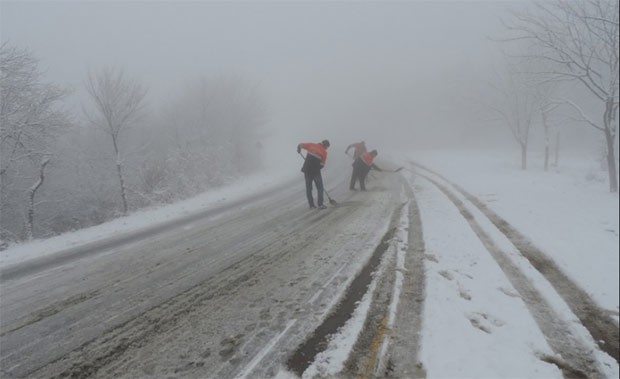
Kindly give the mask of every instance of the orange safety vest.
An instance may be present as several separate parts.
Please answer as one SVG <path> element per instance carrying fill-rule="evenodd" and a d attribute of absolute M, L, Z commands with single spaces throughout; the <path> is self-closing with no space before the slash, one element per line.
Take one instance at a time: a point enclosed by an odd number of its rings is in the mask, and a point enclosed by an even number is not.
<path fill-rule="evenodd" d="M 369 152 L 364 152 L 360 157 L 361 159 L 366 165 L 371 166 L 372 166 L 374 158 L 374 156 Z"/>
<path fill-rule="evenodd" d="M 306 150 L 307 150 L 308 154 L 309 154 L 317 158 L 321 161 L 321 165 L 324 166 L 326 162 L 327 156 L 327 151 L 323 144 L 319 143 L 302 143 L 301 142 L 300 147 Z"/>

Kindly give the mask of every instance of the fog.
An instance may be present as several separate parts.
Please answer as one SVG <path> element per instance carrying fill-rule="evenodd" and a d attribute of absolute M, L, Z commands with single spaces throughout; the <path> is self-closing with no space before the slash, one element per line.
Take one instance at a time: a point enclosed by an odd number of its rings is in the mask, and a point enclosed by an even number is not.
<path fill-rule="evenodd" d="M 74 88 L 73 102 L 80 103 L 87 72 L 108 65 L 122 67 L 148 87 L 152 111 L 169 101 L 170 95 L 198 77 L 225 74 L 238 75 L 257 84 L 264 95 L 269 115 L 266 131 L 292 141 L 331 138 L 339 146 L 361 139 L 372 141 L 374 145 L 400 147 L 438 145 L 463 140 L 464 136 L 505 136 L 506 130 L 480 124 L 473 97 L 481 80 L 496 65 L 501 52 L 494 39 L 503 29 L 500 19 L 511 9 L 522 7 L 525 3 L 500 1 L 396 2 L 63 2 L 2 2 L 2 40 L 32 49 L 49 81 Z"/>
<path fill-rule="evenodd" d="M 516 91 L 504 86 L 505 99 L 496 90 L 507 76 L 506 18 L 514 20 L 515 12 L 533 6 L 530 1 L 408 1 L 344 2 L 276 1 L 268 2 L 44 1 L 40 2 L 0 1 L 0 39 L 2 43 L 2 139 L 0 243 L 47 236 L 100 223 L 138 209 L 191 197 L 278 162 L 300 163 L 294 149 L 301 142 L 331 141 L 330 152 L 341 155 L 349 144 L 364 140 L 369 148 L 383 152 L 457 148 L 501 149 L 514 156 L 524 170 L 528 153 L 541 161 L 543 132 L 540 109 L 528 109 L 534 120 L 522 150 L 510 117 L 497 117 L 499 108 L 510 108 Z M 562 152 L 580 149 L 593 161 L 604 159 L 603 133 L 569 118 L 564 109 L 548 117 L 555 134 L 562 134 Z M 599 123 L 604 105 L 580 84 L 564 84 L 554 93 L 576 101 Z M 136 112 L 123 115 L 103 112 L 107 105 L 97 103 L 97 95 L 121 112 L 135 106 Z M 55 87 L 70 89 L 66 96 Z"/>

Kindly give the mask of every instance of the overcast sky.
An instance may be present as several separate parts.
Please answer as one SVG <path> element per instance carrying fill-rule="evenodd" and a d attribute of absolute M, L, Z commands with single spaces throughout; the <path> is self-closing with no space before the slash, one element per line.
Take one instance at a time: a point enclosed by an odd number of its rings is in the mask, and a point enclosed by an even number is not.
<path fill-rule="evenodd" d="M 119 66 L 148 86 L 151 102 L 156 104 L 198 77 L 233 73 L 258 84 L 270 106 L 272 128 L 291 128 L 302 141 L 331 135 L 345 143 L 350 139 L 376 138 L 377 143 L 397 139 L 394 134 L 385 137 L 387 127 L 406 138 L 416 139 L 421 136 L 416 130 L 429 134 L 458 122 L 468 103 L 459 101 L 469 95 L 461 84 L 486 73 L 499 54 L 497 43 L 488 39 L 503 31 L 499 17 L 506 17 L 510 8 L 521 6 L 523 2 L 489 1 L 310 2 L 296 1 L 251 2 L 177 1 L 164 2 L 146 1 L 60 1 L 24 2 L 1 1 L 1 39 L 17 46 L 29 48 L 39 60 L 47 80 L 80 89 L 88 71 L 111 65 Z"/>

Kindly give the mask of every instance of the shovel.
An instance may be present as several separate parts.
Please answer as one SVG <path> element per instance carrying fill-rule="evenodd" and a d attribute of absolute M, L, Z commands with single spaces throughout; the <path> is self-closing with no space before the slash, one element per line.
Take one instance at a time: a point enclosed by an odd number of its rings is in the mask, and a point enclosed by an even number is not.
<path fill-rule="evenodd" d="M 330 204 L 335 205 L 337 205 L 337 202 L 330 197 L 326 189 L 324 187 L 324 192 L 328 199 Z M 305 160 L 305 158 L 304 156 L 300 151 L 299 155 Z"/>
<path fill-rule="evenodd" d="M 400 171 L 405 167 L 400 167 L 394 170 L 383 170 L 385 171 L 395 173 Z M 345 153 L 349 156 L 353 159 L 353 156 L 348 153 Z M 369 174 L 372 176 L 372 173 Z M 374 180 L 374 177 L 373 178 Z"/>

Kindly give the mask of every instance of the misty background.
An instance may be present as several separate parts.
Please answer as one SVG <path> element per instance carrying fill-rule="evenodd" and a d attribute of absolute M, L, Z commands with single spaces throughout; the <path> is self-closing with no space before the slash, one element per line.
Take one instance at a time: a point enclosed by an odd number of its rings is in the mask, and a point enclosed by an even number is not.
<path fill-rule="evenodd" d="M 507 26 L 516 13 L 532 8 L 532 1 L 502 1 L 308 2 L 303 1 L 245 2 L 186 1 L 174 2 L 123 1 L 111 2 L 32 2 L 0 1 L 4 94 L 9 93 L 6 79 L 11 56 L 23 59 L 15 67 L 29 67 L 38 88 L 28 90 L 39 95 L 54 86 L 55 94 L 45 111 L 49 126 L 33 129 L 26 160 L 7 144 L 2 146 L 2 217 L 0 221 L 0 240 L 4 243 L 44 237 L 93 225 L 144 207 L 178 201 L 262 169 L 279 160 L 299 160 L 294 151 L 299 142 L 331 140 L 330 156 L 343 153 L 348 144 L 362 140 L 381 151 L 439 148 L 498 148 L 515 155 L 515 167 L 519 168 L 520 144 L 496 111 L 503 105 L 497 91 L 511 69 Z M 600 133 L 558 112 L 549 116 L 555 142 L 561 140 L 562 152 L 576 151 L 595 162 L 600 162 L 604 179 L 605 142 Z M 587 111 L 598 112 L 596 100 L 573 83 L 561 83 L 552 90 L 579 103 Z M 543 166 L 539 157 L 546 143 L 541 120 L 533 120 L 527 149 L 531 155 L 529 165 Z M 98 101 L 106 96 L 112 106 L 130 92 L 136 109 L 123 117 L 112 111 L 107 117 Z M 8 131 L 8 118 L 3 119 L 4 136 L 26 135 Z M 120 84 L 115 96 L 112 83 Z"/>

